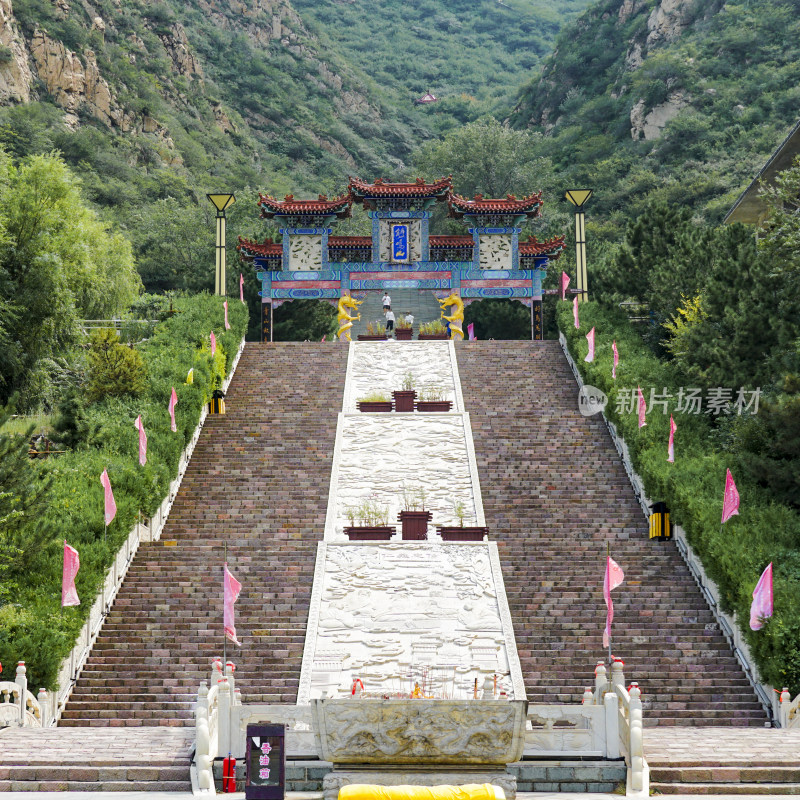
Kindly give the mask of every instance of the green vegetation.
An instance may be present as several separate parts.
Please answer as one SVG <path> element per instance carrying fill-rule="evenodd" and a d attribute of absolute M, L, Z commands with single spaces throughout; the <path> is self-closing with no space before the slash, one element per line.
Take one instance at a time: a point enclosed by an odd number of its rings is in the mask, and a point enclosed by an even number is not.
<path fill-rule="evenodd" d="M 83 402 L 72 393 L 62 405 L 62 440 L 72 451 L 45 461 L 27 459 L 28 437 L 0 432 L 0 529 L 0 573 L 3 595 L 0 599 L 0 662 L 26 661 L 30 683 L 54 689 L 58 665 L 70 651 L 113 558 L 139 516 L 151 516 L 167 494 L 169 483 L 176 477 L 180 455 L 195 430 L 203 406 L 229 371 L 247 326 L 247 308 L 237 301 L 229 304 L 230 331 L 225 331 L 221 298 L 204 295 L 176 298 L 173 305 L 176 312 L 157 326 L 152 337 L 134 348 L 146 367 L 147 379 L 136 397 L 105 392 L 98 400 Z M 60 611 L 62 540 L 64 536 L 80 552 L 81 564 L 76 586 L 83 604 Z M 107 468 L 119 511 L 104 535 L 103 492 L 98 476 Z M 140 414 L 148 437 L 147 464 L 138 464 L 138 435 L 133 423 Z M 171 432 L 168 405 L 172 386 L 177 390 L 176 432 Z M 209 347 L 209 332 L 214 329 L 218 349 L 212 358 Z M 76 390 L 92 378 L 82 372 L 76 379 Z M 194 383 L 183 383 L 190 368 L 194 368 Z"/>
<path fill-rule="evenodd" d="M 621 237 L 627 223 L 653 201 L 688 210 L 698 222 L 717 224 L 797 119 L 799 96 L 796 68 L 800 55 L 800 17 L 796 0 L 761 0 L 719 3 L 707 0 L 681 5 L 669 21 L 676 27 L 667 35 L 647 26 L 655 3 L 623 4 L 621 0 L 601 0 L 559 33 L 555 52 L 542 71 L 522 92 L 511 120 L 514 126 L 544 131 L 545 136 L 535 154 L 551 159 L 562 189 L 591 187 L 596 194 L 587 206 L 587 234 L 590 270 Z M 643 129 L 644 120 L 653 109 L 668 104 L 680 111 L 661 128 Z"/>
<path fill-rule="evenodd" d="M 580 305 L 580 331 L 574 328 L 571 302 L 558 303 L 558 321 L 585 382 L 601 389 L 610 398 L 605 411 L 626 441 L 635 467 L 652 499 L 666 502 L 676 523 L 685 529 L 689 542 L 698 553 L 708 574 L 720 588 L 722 607 L 728 612 L 735 612 L 763 678 L 777 687 L 789 686 L 793 695 L 800 690 L 800 517 L 796 511 L 780 504 L 754 480 L 741 447 L 741 431 L 752 425 L 763 413 L 713 417 L 707 414 L 680 413 L 676 407 L 680 388 L 688 385 L 676 365 L 662 361 L 649 350 L 622 312 L 605 309 L 594 302 Z M 749 631 L 749 609 L 755 584 L 769 561 L 774 563 L 774 616 L 760 632 Z M 741 501 L 739 515 L 720 526 L 726 468 L 734 474 Z M 640 385 L 649 408 L 646 427 L 640 428 L 630 395 Z M 676 421 L 675 464 L 666 463 L 670 413 Z M 583 360 L 588 351 L 585 333 L 595 327 L 595 361 L 587 363 Z M 620 358 L 616 381 L 611 379 L 612 340 L 616 340 Z M 657 396 L 669 395 L 665 409 L 649 405 L 651 388 Z"/>

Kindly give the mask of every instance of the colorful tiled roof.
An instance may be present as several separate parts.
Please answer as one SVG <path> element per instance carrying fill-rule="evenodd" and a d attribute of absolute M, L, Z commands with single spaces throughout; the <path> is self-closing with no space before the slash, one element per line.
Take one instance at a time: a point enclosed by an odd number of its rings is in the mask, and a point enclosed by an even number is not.
<path fill-rule="evenodd" d="M 473 237 L 468 235 L 431 235 L 429 238 L 429 246 L 435 248 L 457 248 L 472 247 L 474 243 Z"/>
<path fill-rule="evenodd" d="M 283 251 L 282 245 L 274 243 L 270 237 L 266 238 L 262 244 L 242 237 L 238 237 L 239 243 L 237 247 L 241 257 L 247 259 L 251 259 L 255 257 L 282 257 Z"/>
<path fill-rule="evenodd" d="M 523 214 L 529 217 L 539 216 L 539 210 L 542 204 L 542 192 L 534 193 L 518 200 L 515 195 L 508 194 L 504 199 L 486 199 L 479 193 L 471 200 L 451 192 L 448 201 L 452 216 L 460 217 L 466 214 L 509 214 L 518 215 Z"/>
<path fill-rule="evenodd" d="M 328 239 L 328 244 L 329 248 L 371 248 L 372 244 L 372 240 L 371 236 L 337 236 L 331 235 Z"/>
<path fill-rule="evenodd" d="M 545 255 L 554 260 L 560 257 L 561 252 L 564 248 L 565 236 L 556 236 L 548 240 L 541 242 L 534 236 L 529 236 L 528 240 L 519 243 L 519 252 L 521 256 L 526 256 Z"/>
<path fill-rule="evenodd" d="M 344 194 L 336 198 L 328 199 L 326 195 L 319 195 L 317 200 L 296 200 L 292 194 L 286 195 L 282 201 L 267 195 L 259 194 L 259 206 L 262 218 L 270 218 L 276 215 L 314 215 L 314 216 L 335 214 L 339 218 L 349 217 L 352 200 L 349 194 Z"/>
<path fill-rule="evenodd" d="M 358 200 L 366 198 L 382 199 L 395 197 L 400 198 L 404 197 L 411 198 L 438 197 L 442 198 L 452 189 L 452 181 L 451 176 L 447 176 L 428 184 L 421 177 L 410 183 L 390 183 L 381 178 L 372 183 L 363 181 L 358 178 L 350 177 L 348 188 L 353 199 Z"/>

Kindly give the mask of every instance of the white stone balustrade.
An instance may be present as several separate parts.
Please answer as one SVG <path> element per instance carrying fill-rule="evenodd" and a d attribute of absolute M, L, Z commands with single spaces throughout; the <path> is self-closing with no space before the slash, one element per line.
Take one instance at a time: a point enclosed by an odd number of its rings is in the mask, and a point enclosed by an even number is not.
<path fill-rule="evenodd" d="M 800 728 L 800 693 L 792 700 L 788 688 L 784 687 L 780 694 L 779 717 L 780 727 L 784 729 L 796 728 Z"/>
<path fill-rule="evenodd" d="M 45 727 L 48 723 L 47 715 L 48 695 L 46 689 L 40 689 L 37 698 L 27 689 L 27 679 L 25 662 L 19 661 L 16 671 L 15 681 L 0 681 L 0 728 L 8 726 L 31 727 Z"/>

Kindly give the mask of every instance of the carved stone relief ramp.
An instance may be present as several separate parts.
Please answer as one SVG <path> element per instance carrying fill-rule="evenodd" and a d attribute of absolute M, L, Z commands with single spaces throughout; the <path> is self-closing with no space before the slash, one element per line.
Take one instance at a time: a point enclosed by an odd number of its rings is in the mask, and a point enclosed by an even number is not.
<path fill-rule="evenodd" d="M 351 343 L 342 410 L 339 416 L 324 540 L 319 543 L 297 704 L 304 705 L 316 698 L 347 696 L 358 678 L 368 696 L 408 696 L 418 682 L 426 694 L 441 698 L 467 699 L 485 694 L 525 700 L 525 691 L 495 542 L 443 543 L 432 526 L 455 524 L 453 499 L 465 504 L 465 525 L 485 524 L 468 413 L 465 414 L 452 342 Z M 412 372 L 416 387 L 439 387 L 454 404 L 451 413 L 416 413 L 364 414 L 356 411 L 356 399 L 370 392 L 399 390 L 405 373 Z M 389 510 L 389 524 L 397 526 L 397 536 L 389 543 L 349 542 L 343 530 L 349 523 L 347 509 L 370 499 Z M 403 487 L 408 491 L 425 490 L 425 508 L 434 515 L 426 541 L 402 541 L 397 515 L 404 506 Z"/>

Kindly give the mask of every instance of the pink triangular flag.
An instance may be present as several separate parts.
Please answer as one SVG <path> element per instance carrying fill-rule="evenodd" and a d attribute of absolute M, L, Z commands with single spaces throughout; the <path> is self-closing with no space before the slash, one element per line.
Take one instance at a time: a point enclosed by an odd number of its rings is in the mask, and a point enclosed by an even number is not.
<path fill-rule="evenodd" d="M 171 431 L 176 432 L 177 430 L 175 418 L 175 407 L 177 403 L 177 397 L 176 390 L 172 386 L 170 400 L 168 405 L 171 421 Z"/>
<path fill-rule="evenodd" d="M 587 355 L 584 360 L 586 362 L 593 362 L 595 355 L 595 329 L 594 326 L 586 336 L 588 343 L 588 351 Z"/>
<path fill-rule="evenodd" d="M 75 579 L 80 566 L 80 561 L 78 552 L 74 547 L 70 547 L 65 539 L 64 542 L 62 584 L 62 599 L 61 603 L 62 607 L 75 606 L 80 605 L 80 601 L 75 586 Z"/>
<path fill-rule="evenodd" d="M 578 307 L 578 295 L 575 295 L 573 303 L 573 310 L 574 324 L 576 329 L 580 328 L 579 320 Z"/>
<path fill-rule="evenodd" d="M 565 293 L 568 286 L 570 282 L 570 278 L 566 273 L 562 271 L 561 282 L 561 299 L 564 300 L 565 298 Z"/>
<path fill-rule="evenodd" d="M 677 427 L 671 414 L 670 419 L 670 428 L 668 446 L 668 463 L 674 463 L 674 435 L 677 429 Z"/>
<path fill-rule="evenodd" d="M 237 639 L 234 621 L 234 604 L 237 600 L 241 589 L 241 583 L 236 580 L 229 571 L 226 563 L 224 566 L 224 630 L 225 636 L 239 646 L 242 644 Z"/>
<path fill-rule="evenodd" d="M 607 619 L 605 629 L 603 635 L 603 647 L 609 647 L 610 638 L 611 624 L 613 620 L 613 603 L 611 599 L 611 592 L 622 583 L 624 579 L 624 575 L 623 571 L 617 563 L 608 555 L 604 579 L 603 590 L 604 597 L 607 607 Z"/>
<path fill-rule="evenodd" d="M 228 302 L 226 299 L 223 304 L 224 306 L 224 322 L 225 330 L 229 330 L 231 326 L 230 326 L 228 318 Z"/>
<path fill-rule="evenodd" d="M 474 323 L 469 323 L 467 327 L 468 333 L 468 341 L 477 341 L 474 331 Z"/>
<path fill-rule="evenodd" d="M 135 426 L 139 433 L 139 461 L 140 465 L 145 466 L 147 458 L 146 456 L 147 450 L 147 438 L 141 418 L 140 414 L 135 421 Z"/>
<path fill-rule="evenodd" d="M 646 425 L 646 403 L 641 388 L 637 386 L 638 400 L 638 426 L 640 428 Z"/>
<path fill-rule="evenodd" d="M 243 304 L 244 303 L 243 290 L 244 280 L 243 275 L 244 274 L 240 273 L 240 300 Z"/>
<path fill-rule="evenodd" d="M 738 515 L 739 503 L 739 495 L 731 473 L 727 468 L 723 503 L 723 507 L 721 523 L 725 523 L 734 515 Z"/>
<path fill-rule="evenodd" d="M 762 574 L 753 592 L 753 599 L 750 612 L 750 628 L 753 630 L 759 630 L 763 627 L 765 619 L 772 617 L 773 613 L 773 565 L 771 561 Z"/>
<path fill-rule="evenodd" d="M 214 334 L 213 329 L 210 333 L 210 351 L 212 356 L 214 356 L 216 349 L 216 338 Z"/>
<path fill-rule="evenodd" d="M 612 343 L 613 359 L 612 374 L 612 378 L 616 381 L 616 369 L 618 365 L 619 361 L 619 356 L 618 351 L 615 340 Z"/>
<path fill-rule="evenodd" d="M 100 477 L 101 483 L 104 488 L 104 513 L 105 525 L 108 526 L 113 520 L 116 514 L 117 509 L 110 482 L 107 470 L 104 470 Z"/>

